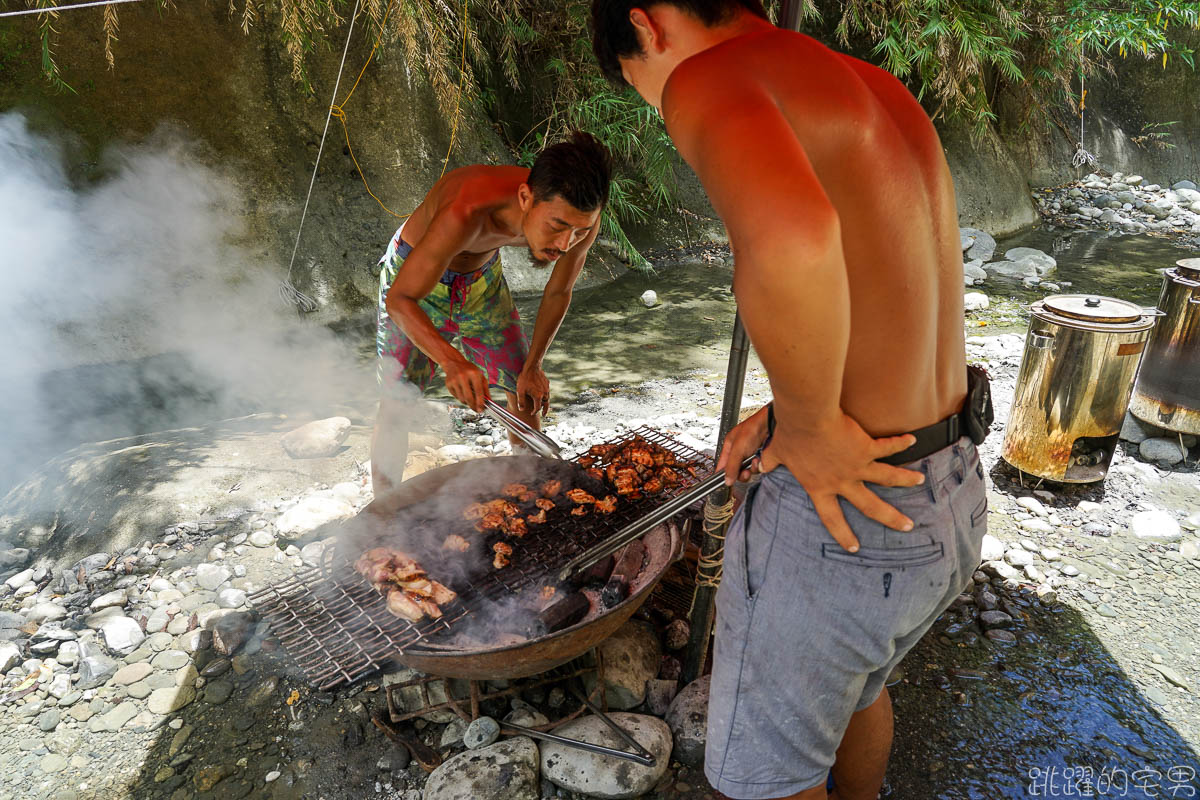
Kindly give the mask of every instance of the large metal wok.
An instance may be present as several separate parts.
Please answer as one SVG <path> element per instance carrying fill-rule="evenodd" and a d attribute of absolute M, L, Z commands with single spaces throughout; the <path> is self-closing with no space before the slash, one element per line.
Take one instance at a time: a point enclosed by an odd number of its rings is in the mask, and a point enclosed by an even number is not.
<path fill-rule="evenodd" d="M 395 659 L 406 666 L 434 676 L 469 679 L 510 679 L 539 674 L 572 660 L 612 635 L 647 599 L 657 583 L 682 552 L 687 533 L 672 521 L 659 526 L 645 536 L 648 556 L 641 573 L 631 587 L 630 595 L 614 607 L 589 614 L 582 622 L 552 633 L 515 643 L 465 647 L 426 639 L 395 653 Z M 403 522 L 395 526 L 396 536 L 405 536 L 402 529 L 450 509 L 459 510 L 476 499 L 496 496 L 499 488 L 510 482 L 531 484 L 553 478 L 562 480 L 565 485 L 591 487 L 597 483 L 575 462 L 531 456 L 502 456 L 456 463 L 431 470 L 402 483 L 388 507 Z M 391 544 L 411 547 L 411 541 L 390 540 L 374 525 L 367 539 L 342 543 L 354 551 Z M 563 529 L 561 544 L 565 550 L 575 546 L 573 530 Z M 552 575 L 565 559 L 561 555 L 551 563 L 548 559 L 545 574 Z M 514 563 L 522 556 L 518 548 Z"/>

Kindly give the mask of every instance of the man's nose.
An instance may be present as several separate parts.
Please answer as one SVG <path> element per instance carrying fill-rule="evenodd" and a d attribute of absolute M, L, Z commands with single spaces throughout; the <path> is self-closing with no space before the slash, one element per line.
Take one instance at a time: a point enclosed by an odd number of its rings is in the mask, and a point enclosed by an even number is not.
<path fill-rule="evenodd" d="M 574 232 L 566 231 L 555 240 L 554 244 L 557 249 L 564 252 L 570 248 L 574 236 Z"/>

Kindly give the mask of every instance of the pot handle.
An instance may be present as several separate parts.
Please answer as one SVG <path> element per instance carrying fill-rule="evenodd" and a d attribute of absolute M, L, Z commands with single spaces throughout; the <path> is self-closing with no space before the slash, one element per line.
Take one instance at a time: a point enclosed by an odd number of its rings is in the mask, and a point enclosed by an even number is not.
<path fill-rule="evenodd" d="M 1167 313 L 1155 307 L 1144 307 L 1142 311 L 1144 315 L 1159 317 L 1165 317 Z M 1194 296 L 1190 302 L 1200 302 Z"/>
<path fill-rule="evenodd" d="M 1048 349 L 1052 347 L 1054 340 L 1054 336 L 1052 333 L 1037 331 L 1031 331 L 1030 336 L 1031 345 L 1035 348 L 1040 349 Z"/>

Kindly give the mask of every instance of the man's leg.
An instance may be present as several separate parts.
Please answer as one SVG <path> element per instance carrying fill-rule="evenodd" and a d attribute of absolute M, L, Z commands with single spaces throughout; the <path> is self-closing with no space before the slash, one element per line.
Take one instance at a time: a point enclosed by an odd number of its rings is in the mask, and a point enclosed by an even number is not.
<path fill-rule="evenodd" d="M 402 480 L 407 459 L 409 433 L 404 404 L 386 395 L 381 397 L 371 444 L 371 471 L 374 500 L 372 506 L 380 511 L 390 511 L 391 495 Z"/>
<path fill-rule="evenodd" d="M 780 800 L 872 800 L 876 800 L 882 787 L 892 743 L 893 719 L 889 694 L 885 688 L 872 705 L 853 714 L 837 751 L 833 772 L 836 789 L 827 794 L 824 784 L 787 797 Z"/>

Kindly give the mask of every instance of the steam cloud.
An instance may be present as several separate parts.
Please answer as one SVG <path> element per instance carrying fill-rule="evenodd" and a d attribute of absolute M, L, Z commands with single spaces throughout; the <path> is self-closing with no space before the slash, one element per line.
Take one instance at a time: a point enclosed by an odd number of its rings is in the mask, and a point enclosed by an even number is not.
<path fill-rule="evenodd" d="M 367 400 L 356 407 L 367 409 L 375 387 L 367 342 L 337 338 L 329 328 L 304 320 L 279 300 L 277 288 L 286 270 L 287 253 L 252 255 L 243 222 L 244 201 L 230 180 L 198 161 L 193 148 L 178 135 L 160 131 L 145 144 L 112 149 L 102 158 L 103 179 L 80 188 L 69 179 L 64 147 L 31 131 L 22 115 L 0 114 L 0 348 L 0 497 L 45 459 L 77 444 L 191 425 L 256 412 L 301 408 L 319 414 L 346 408 L 347 400 Z"/>

